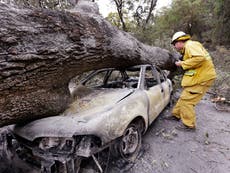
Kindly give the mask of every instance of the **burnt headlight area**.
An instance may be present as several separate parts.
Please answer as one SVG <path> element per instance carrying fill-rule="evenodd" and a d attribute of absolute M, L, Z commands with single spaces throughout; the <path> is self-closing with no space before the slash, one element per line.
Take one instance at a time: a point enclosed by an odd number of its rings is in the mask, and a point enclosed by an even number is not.
<path fill-rule="evenodd" d="M 55 154 L 74 154 L 74 153 L 79 156 L 88 157 L 97 152 L 101 150 L 100 149 L 102 143 L 100 139 L 100 138 L 97 137 L 92 135 L 89 135 L 85 136 L 76 136 L 72 138 L 64 138 L 48 137 L 40 138 L 39 144 L 38 146 L 39 150 L 43 152 L 47 152 Z"/>
<path fill-rule="evenodd" d="M 76 141 L 72 138 L 66 138 L 50 137 L 43 137 L 45 138 L 41 138 L 39 143 L 38 148 L 42 150 L 43 151 L 48 151 L 52 153 L 56 153 L 71 152 L 69 153 L 73 152 Z"/>
<path fill-rule="evenodd" d="M 83 136 L 80 141 L 78 145 L 76 147 L 76 154 L 79 156 L 88 157 L 102 150 L 103 149 L 101 139 L 95 136 L 90 135 L 88 136 Z"/>
<path fill-rule="evenodd" d="M 35 147 L 39 144 L 38 143 L 29 141 L 21 137 L 12 134 L 8 141 L 8 147 L 13 154 L 17 154 L 17 155 L 20 159 L 29 163 L 37 167 L 39 167 L 41 166 L 40 162 L 41 162 L 40 158 L 34 155 L 33 152 L 33 148 L 37 148 Z"/>
<path fill-rule="evenodd" d="M 100 146 L 102 145 L 101 139 L 97 137 L 92 135 L 83 136 L 75 136 L 71 138 L 64 138 L 48 137 L 38 138 L 33 141 L 29 141 L 23 138 L 17 136 L 17 137 L 18 138 L 14 139 L 17 143 L 15 150 L 22 160 L 28 160 L 29 162 L 33 162 L 33 165 L 36 161 L 36 165 L 40 166 L 42 159 L 43 161 L 47 160 L 58 161 L 63 161 L 67 159 L 74 158 L 79 157 L 77 156 L 85 157 L 89 157 L 98 152 L 103 151 L 101 150 L 105 147 Z"/>

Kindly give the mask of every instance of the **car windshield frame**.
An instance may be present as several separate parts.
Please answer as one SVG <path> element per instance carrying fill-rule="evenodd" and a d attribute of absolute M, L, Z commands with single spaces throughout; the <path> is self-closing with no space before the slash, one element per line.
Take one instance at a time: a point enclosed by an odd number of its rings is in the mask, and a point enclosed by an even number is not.
<path fill-rule="evenodd" d="M 95 70 L 91 72 L 79 81 L 78 84 L 94 89 L 107 88 L 127 88 L 140 89 L 144 90 L 148 89 L 146 82 L 145 74 L 147 70 L 151 71 L 153 77 L 154 75 L 156 83 L 154 85 L 162 84 L 161 83 L 166 80 L 165 74 L 160 70 L 160 68 L 154 65 L 150 64 L 141 64 L 143 65 L 138 65 L 132 66 L 125 68 L 105 68 L 97 70 Z M 91 84 L 94 82 L 89 82 L 90 80 L 100 74 L 102 79 L 96 84 Z M 114 72 L 119 73 L 119 79 L 117 82 L 116 80 L 112 81 L 111 76 L 112 76 Z M 163 77 L 162 80 L 159 78 Z M 86 85 L 88 84 L 86 83 L 92 83 L 90 84 Z"/>
<path fill-rule="evenodd" d="M 120 72 L 122 80 L 119 82 L 127 82 L 133 80 L 133 82 L 135 81 L 137 83 L 135 88 L 140 88 L 140 79 L 142 66 L 131 66 L 133 67 L 125 68 L 104 68 L 99 70 L 95 70 L 90 73 L 85 77 L 81 80 L 80 80 L 79 84 L 86 85 L 89 81 L 100 73 L 101 73 L 105 72 L 104 76 L 101 77 L 104 79 L 100 81 L 103 81 L 103 85 L 101 85 L 93 87 L 94 88 L 103 88 L 103 86 L 105 86 L 109 80 L 109 79 L 114 71 L 116 71 Z M 134 73 L 137 73 L 136 77 L 135 77 Z M 133 73 L 132 75 L 130 74 Z M 90 87 L 92 87 L 91 85 Z M 119 88 L 118 86 L 117 88 Z"/>

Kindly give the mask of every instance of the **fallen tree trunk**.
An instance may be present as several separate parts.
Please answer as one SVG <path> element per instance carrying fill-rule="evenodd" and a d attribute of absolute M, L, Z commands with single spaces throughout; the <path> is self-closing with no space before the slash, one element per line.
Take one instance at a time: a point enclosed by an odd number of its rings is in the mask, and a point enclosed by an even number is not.
<path fill-rule="evenodd" d="M 113 27 L 96 12 L 92 13 L 96 7 L 90 7 L 83 3 L 71 11 L 54 11 L 43 9 L 22 9 L 4 4 L 0 4 L 0 19 L 1 23 L 0 28 L 0 126 L 23 122 L 33 119 L 55 115 L 65 110 L 70 102 L 70 94 L 68 88 L 69 81 L 75 76 L 83 72 L 104 67 L 116 67 L 148 62 L 156 64 L 165 69 L 173 69 L 173 59 L 170 53 L 166 50 L 160 48 L 147 46 L 139 42 L 132 36 Z"/>

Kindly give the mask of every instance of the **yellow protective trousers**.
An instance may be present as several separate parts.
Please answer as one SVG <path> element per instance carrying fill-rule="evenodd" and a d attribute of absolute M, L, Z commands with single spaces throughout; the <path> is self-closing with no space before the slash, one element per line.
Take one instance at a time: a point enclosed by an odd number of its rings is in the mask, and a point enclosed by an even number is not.
<path fill-rule="evenodd" d="M 183 124 L 191 128 L 195 128 L 196 124 L 196 116 L 194 108 L 202 98 L 208 90 L 214 81 L 214 79 L 207 81 L 200 84 L 195 85 L 191 86 L 184 87 L 180 97 L 173 109 L 172 112 L 173 115 L 178 118 L 182 120 Z"/>

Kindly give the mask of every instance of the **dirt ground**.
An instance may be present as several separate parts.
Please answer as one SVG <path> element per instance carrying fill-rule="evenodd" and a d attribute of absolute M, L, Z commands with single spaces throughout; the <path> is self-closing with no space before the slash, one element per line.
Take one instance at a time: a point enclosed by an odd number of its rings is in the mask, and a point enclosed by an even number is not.
<path fill-rule="evenodd" d="M 175 126 L 179 125 L 177 121 L 167 120 L 163 117 L 170 114 L 170 108 L 166 109 L 151 126 L 143 138 L 143 144 L 140 156 L 139 157 L 134 164 L 130 164 L 123 168 L 115 166 L 107 171 L 107 173 L 118 173 L 122 172 L 131 173 L 230 173 L 230 112 L 220 112 L 216 110 L 213 103 L 211 103 L 209 98 L 207 95 L 198 105 L 196 108 L 197 116 L 197 130 L 192 132 L 187 132 L 176 130 Z M 14 161 L 6 162 L 3 152 L 2 138 L 0 138 L 0 173 L 36 173 L 37 171 L 28 167 L 24 163 L 19 161 L 17 158 L 13 158 Z M 93 170 L 88 170 L 87 173 L 93 173 Z M 3 127 L 0 131 L 4 131 Z"/>
<path fill-rule="evenodd" d="M 208 98 L 206 98 L 200 102 L 196 108 L 197 116 L 197 128 L 195 132 L 187 132 L 175 130 L 175 126 L 179 123 L 177 122 L 164 119 L 165 114 L 169 114 L 169 110 L 166 110 L 151 127 L 144 137 L 143 145 L 146 149 L 143 155 L 129 172 L 132 173 L 183 173 L 230 173 L 230 112 L 218 112 Z"/>

